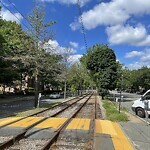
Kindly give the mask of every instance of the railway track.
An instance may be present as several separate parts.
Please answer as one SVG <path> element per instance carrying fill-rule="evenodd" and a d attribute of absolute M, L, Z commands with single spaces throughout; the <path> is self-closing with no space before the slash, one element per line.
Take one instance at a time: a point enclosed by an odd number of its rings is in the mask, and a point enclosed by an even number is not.
<path fill-rule="evenodd" d="M 86 118 L 84 117 L 91 119 L 90 126 L 88 133 L 88 136 L 85 141 L 79 140 L 82 142 L 78 143 L 81 149 L 81 147 L 92 149 L 94 141 L 94 140 L 90 138 L 95 136 L 94 135 L 95 120 L 97 117 L 97 102 L 95 98 L 95 96 L 90 95 L 86 95 L 81 98 L 77 99 L 72 99 L 74 100 L 61 104 L 57 105 L 51 108 L 41 112 L 31 115 L 30 116 L 44 117 L 31 125 L 25 128 L 18 134 L 12 138 L 11 136 L 5 137 L 4 136 L 5 140 L 7 140 L 1 144 L 0 145 L 0 150 L 6 149 L 9 150 L 26 150 L 26 149 L 30 150 L 35 150 L 42 149 L 40 150 L 55 149 L 61 149 L 69 147 L 76 146 L 75 142 L 70 139 L 69 143 L 67 140 L 68 134 L 63 134 L 67 131 L 65 129 L 73 119 L 74 118 Z M 30 133 L 29 131 L 34 127 L 45 121 L 50 117 L 65 118 L 67 118 L 58 128 L 51 133 L 51 138 L 39 139 L 30 139 Z M 100 117 L 101 112 L 98 112 Z M 89 109 L 88 113 L 85 111 Z M 0 137 L 0 139 L 3 138 L 3 137 Z M 23 118 L 26 119 L 27 117 Z M 16 121 L 12 122 L 15 123 L 15 122 Z"/>
<path fill-rule="evenodd" d="M 62 109 L 67 106 L 71 105 L 72 103 L 77 101 L 83 98 L 87 95 L 89 94 L 84 94 L 86 95 L 82 95 L 81 97 L 76 97 L 72 99 L 62 102 L 58 104 L 56 104 L 44 110 L 40 111 L 28 116 L 21 118 L 18 119 L 7 123 L 1 126 L 0 125 L 0 129 L 12 124 L 17 122 L 20 121 L 27 119 L 27 118 L 35 116 L 40 117 L 40 116 L 43 117 L 50 117 L 51 113 L 52 113 L 52 111 L 58 112 L 56 111 L 60 110 L 64 111 Z M 48 115 L 49 113 L 50 115 Z"/>
<path fill-rule="evenodd" d="M 97 110 L 100 111 L 100 107 L 99 109 L 96 107 L 99 107 L 97 102 L 96 95 L 93 95 L 86 101 L 84 103 L 81 107 L 83 107 L 77 112 L 79 113 L 75 113 L 73 118 L 82 118 L 86 119 L 83 121 L 89 121 L 90 118 L 90 123 L 89 130 L 84 132 L 80 130 L 70 130 L 68 131 L 64 129 L 63 128 L 59 135 L 60 136 L 56 139 L 58 140 L 52 144 L 49 149 L 66 150 L 73 149 L 77 150 L 86 149 L 94 149 L 94 142 L 95 124 L 95 119 L 101 119 L 102 117 L 101 112 L 97 112 Z M 45 150 L 47 149 L 42 149 Z"/>

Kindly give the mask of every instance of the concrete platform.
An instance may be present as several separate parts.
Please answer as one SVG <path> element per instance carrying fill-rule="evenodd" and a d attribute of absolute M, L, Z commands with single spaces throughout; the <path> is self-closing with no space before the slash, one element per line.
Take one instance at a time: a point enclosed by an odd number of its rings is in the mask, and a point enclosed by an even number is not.
<path fill-rule="evenodd" d="M 134 148 L 132 144 L 127 137 L 119 124 L 110 121 L 104 120 L 95 120 L 95 125 L 96 123 L 95 130 L 95 134 L 94 138 L 95 148 L 97 150 L 101 149 L 116 150 L 133 150 Z M 71 140 L 75 141 L 78 145 L 81 141 L 81 145 L 82 147 L 82 143 L 87 143 L 89 137 L 90 119 L 78 118 L 74 118 L 71 122 L 66 128 L 65 134 L 61 134 L 61 138 L 67 140 L 67 142 L 71 141 Z M 35 139 L 47 139 L 51 138 L 53 134 L 67 119 L 68 118 L 50 118 L 37 125 L 26 133 L 26 138 Z M 36 122 L 42 119 L 41 117 L 31 117 L 12 124 L 6 127 L 0 129 L 0 137 L 3 136 L 13 136 L 15 135 L 26 127 L 27 127 Z M 14 117 L 12 118 L 8 118 L 0 120 L 0 126 L 4 125 L 4 124 L 14 120 L 19 119 L 18 117 Z"/>

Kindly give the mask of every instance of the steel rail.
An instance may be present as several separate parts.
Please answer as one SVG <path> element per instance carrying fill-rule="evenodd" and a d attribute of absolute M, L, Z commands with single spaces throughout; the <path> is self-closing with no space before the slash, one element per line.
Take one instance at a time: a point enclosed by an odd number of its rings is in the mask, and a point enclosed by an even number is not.
<path fill-rule="evenodd" d="M 15 145 L 15 142 L 20 140 L 23 139 L 28 130 L 32 128 L 42 122 L 46 120 L 51 117 L 54 117 L 59 114 L 66 110 L 66 109 L 70 107 L 74 104 L 81 100 L 87 96 L 89 95 L 86 95 L 80 98 L 79 99 L 68 106 L 52 115 L 48 116 L 49 117 L 44 117 L 44 118 L 36 122 L 29 126 L 24 129 L 23 130 L 23 131 L 19 133 L 19 134 L 7 141 L 1 144 L 0 145 L 0 150 L 2 150 L 13 145 L 14 143 Z"/>
<path fill-rule="evenodd" d="M 87 102 L 91 97 L 93 94 L 93 92 L 84 103 L 80 105 L 80 106 L 74 114 L 69 118 L 57 129 L 52 137 L 44 146 L 41 150 L 48 150 L 51 146 L 57 139 L 61 131 L 63 131 L 72 120 L 78 113 Z"/>
<path fill-rule="evenodd" d="M 80 97 L 76 97 L 74 98 L 73 98 L 69 100 L 62 102 L 58 104 L 56 104 L 50 107 L 38 112 L 27 116 L 16 120 L 14 121 L 12 121 L 1 126 L 0 125 L 0 129 L 12 124 L 25 119 L 29 117 L 31 117 L 39 114 L 47 111 L 58 106 L 62 106 L 61 105 L 74 100 L 79 98 Z M 83 98 L 87 95 L 89 94 L 87 94 L 83 96 Z M 82 98 L 82 97 L 81 96 L 81 98 Z"/>
<path fill-rule="evenodd" d="M 88 150 L 94 150 L 94 142 L 95 128 L 95 120 L 97 117 L 97 98 L 96 93 L 94 94 L 95 98 L 94 108 L 92 116 L 93 116 L 90 122 L 89 135 L 89 139 L 87 147 Z"/>

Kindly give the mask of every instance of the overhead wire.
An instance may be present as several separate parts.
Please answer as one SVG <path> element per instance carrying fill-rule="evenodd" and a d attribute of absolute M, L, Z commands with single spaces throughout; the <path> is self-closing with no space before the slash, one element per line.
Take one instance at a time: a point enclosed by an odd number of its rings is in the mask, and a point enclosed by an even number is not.
<path fill-rule="evenodd" d="M 7 9 L 19 22 L 20 20 L 8 7 L 0 0 L 1 5 Z M 22 43 L 26 49 L 26 50 L 30 50 L 24 42 L 24 40 L 23 42 L 21 37 L 20 39 Z M 28 29 L 29 30 L 30 30 L 26 24 L 22 23 L 22 25 Z M 32 58 L 31 55 L 30 57 Z M 7 42 L 7 41 L 6 40 L 6 42 Z M 26 57 L 26 56 L 25 55 L 25 57 Z M 18 57 L 18 59 L 19 59 L 19 58 Z"/>
<path fill-rule="evenodd" d="M 31 27 L 34 27 L 29 21 L 18 9 L 10 0 L 8 0 L 9 2 L 16 10 L 28 23 L 28 25 L 29 23 Z M 1 5 L 7 9 L 19 22 L 20 20 L 8 7 L 0 0 Z M 22 23 L 22 25 L 28 29 L 30 32 L 30 29 L 26 24 Z M 27 48 L 25 44 L 23 44 L 25 47 L 26 48 L 29 50 L 29 48 Z M 39 37 L 38 40 L 40 41 Z M 34 33 L 33 33 L 34 35 L 36 34 Z M 23 41 L 23 43 L 24 43 L 24 42 Z"/>
<path fill-rule="evenodd" d="M 34 28 L 34 27 L 30 22 L 27 17 L 22 14 L 17 7 L 13 4 L 11 0 L 7 0 L 15 9 L 27 22 L 30 26 Z M 14 15 L 10 9 L 8 9 L 9 8 L 5 6 L 3 2 L 3 4 L 3 6 L 11 12 L 19 21 L 19 19 L 15 14 Z M 22 24 L 30 31 L 30 30 L 23 22 Z M 38 41 L 41 41 L 40 38 L 37 38 Z M 36 36 L 35 33 L 31 33 L 35 36 Z M 0 0 L 1 4 L 2 2 L 1 0 Z M 54 21 L 54 23 L 55 23 L 55 22 Z M 45 25 L 45 27 L 46 27 L 46 26 Z"/>
<path fill-rule="evenodd" d="M 88 50 L 87 42 L 86 37 L 85 29 L 82 16 L 82 12 L 80 2 L 80 0 L 77 0 L 77 5 L 79 13 L 79 15 L 81 26 L 82 31 L 83 35 L 84 42 L 86 50 Z"/>
<path fill-rule="evenodd" d="M 88 49 L 87 43 L 85 30 L 83 22 L 82 13 L 81 7 L 80 0 L 77 0 L 78 12 L 79 10 L 79 15 L 81 26 L 83 37 L 86 50 Z M 28 20 L 18 9 L 10 0 L 8 0 L 10 4 L 14 7 L 19 14 L 32 26 L 32 25 Z M 19 21 L 21 20 L 6 6 L 1 0 L 0 1 L 0 3 L 9 11 L 10 11 L 11 14 Z M 24 23 L 21 24 L 24 26 L 29 30 L 30 30 L 28 26 Z"/>
<path fill-rule="evenodd" d="M 20 20 L 8 7 L 0 0 L 1 5 L 7 9 L 19 22 Z M 24 23 L 21 24 L 23 25 L 28 29 L 30 28 Z M 20 12 L 18 13 L 24 18 L 20 13 Z"/>
<path fill-rule="evenodd" d="M 77 4 L 79 13 L 79 15 L 81 26 L 83 37 L 86 50 L 88 49 L 87 43 L 85 30 L 83 22 L 82 13 L 81 7 L 80 0 L 77 0 Z M 14 7 L 19 14 L 31 25 L 32 28 L 32 25 L 28 20 L 18 9 L 10 0 L 8 0 L 10 4 Z M 1 0 L 0 1 L 0 3 L 9 11 L 10 11 L 11 14 L 19 21 L 21 20 L 6 6 Z M 30 30 L 28 26 L 26 24 L 22 23 L 22 25 L 23 25 L 29 30 Z"/>
<path fill-rule="evenodd" d="M 32 26 L 32 25 L 27 18 L 27 17 L 24 16 L 13 3 L 9 0 L 7 0 L 16 10 L 28 23 Z"/>

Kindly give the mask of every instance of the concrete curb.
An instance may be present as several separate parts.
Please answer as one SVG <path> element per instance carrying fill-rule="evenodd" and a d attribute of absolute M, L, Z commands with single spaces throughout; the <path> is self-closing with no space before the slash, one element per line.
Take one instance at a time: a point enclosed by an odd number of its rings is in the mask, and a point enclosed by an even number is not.
<path fill-rule="evenodd" d="M 144 122 L 145 124 L 150 125 L 150 122 L 147 121 L 134 114 L 134 113 L 128 110 L 127 109 L 128 114 L 129 112 L 130 114 Z"/>
<path fill-rule="evenodd" d="M 98 102 L 101 110 L 102 115 L 102 119 L 104 119 L 105 121 L 106 117 L 106 111 L 103 106 L 102 104 L 103 104 L 99 95 L 97 95 Z"/>

